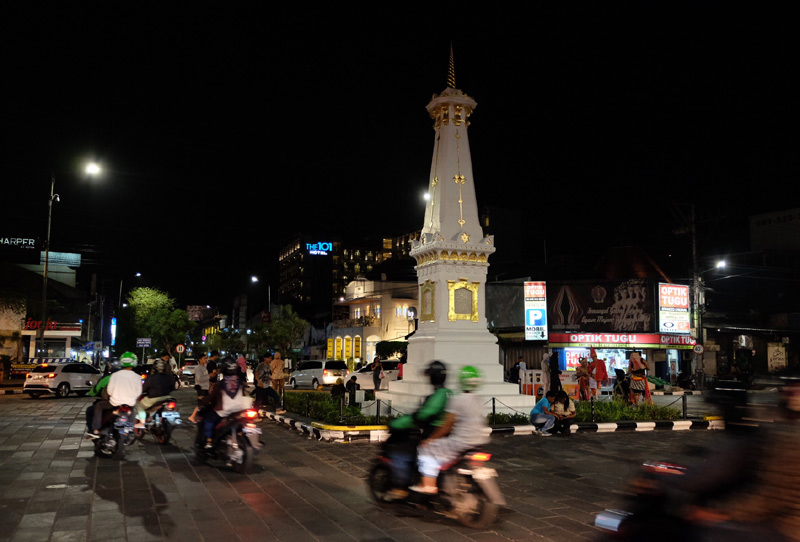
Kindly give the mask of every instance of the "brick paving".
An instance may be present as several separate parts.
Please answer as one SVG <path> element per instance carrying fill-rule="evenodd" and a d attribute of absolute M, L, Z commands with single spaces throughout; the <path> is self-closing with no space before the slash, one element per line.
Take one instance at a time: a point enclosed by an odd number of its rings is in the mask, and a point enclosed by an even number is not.
<path fill-rule="evenodd" d="M 464 528 L 445 518 L 427 514 L 419 515 L 377 507 L 369 498 L 364 481 L 378 445 L 363 442 L 348 444 L 320 442 L 270 420 L 262 423 L 266 445 L 248 476 L 238 475 L 219 465 L 200 465 L 192 457 L 193 430 L 185 426 L 174 431 L 174 444 L 160 447 L 150 436 L 129 448 L 124 462 L 94 458 L 92 443 L 84 439 L 84 411 L 91 399 L 78 397 L 33 399 L 19 395 L 0 395 L 0 541 L 118 541 L 180 540 L 269 541 L 423 541 L 590 540 L 598 534 L 592 525 L 595 513 L 620 503 L 624 479 L 646 458 L 678 459 L 686 447 L 710 447 L 725 438 L 722 431 L 621 432 L 576 434 L 569 438 L 495 435 L 487 449 L 493 453 L 492 465 L 499 470 L 502 490 L 509 502 L 497 523 L 482 532 Z M 194 397 L 192 389 L 175 392 L 185 418 L 190 412 Z"/>

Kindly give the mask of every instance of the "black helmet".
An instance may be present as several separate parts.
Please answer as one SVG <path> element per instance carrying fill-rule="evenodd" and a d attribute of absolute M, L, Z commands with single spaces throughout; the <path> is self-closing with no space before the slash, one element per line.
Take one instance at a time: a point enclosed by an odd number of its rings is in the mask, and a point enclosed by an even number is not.
<path fill-rule="evenodd" d="M 438 360 L 434 360 L 429 365 L 424 372 L 425 375 L 429 377 L 431 383 L 435 388 L 442 387 L 446 381 L 447 371 L 445 364 Z"/>
<path fill-rule="evenodd" d="M 235 375 L 239 373 L 239 366 L 235 359 L 231 357 L 226 357 L 222 362 L 222 373 L 228 376 Z"/>
<path fill-rule="evenodd" d="M 165 373 L 167 370 L 167 364 L 164 360 L 159 357 L 154 361 L 153 366 L 153 370 L 157 373 Z"/>
<path fill-rule="evenodd" d="M 122 365 L 119 359 L 120 358 L 112 358 L 108 363 L 110 373 L 114 373 L 122 368 Z"/>

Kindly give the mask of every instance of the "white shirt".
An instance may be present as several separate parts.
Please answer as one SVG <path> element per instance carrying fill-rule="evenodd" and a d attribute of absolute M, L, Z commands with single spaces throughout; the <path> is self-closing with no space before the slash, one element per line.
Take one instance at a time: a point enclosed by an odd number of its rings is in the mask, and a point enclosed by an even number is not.
<path fill-rule="evenodd" d="M 111 375 L 107 389 L 110 404 L 114 406 L 125 405 L 134 406 L 137 402 L 142 393 L 141 376 L 132 370 L 122 369 Z"/>

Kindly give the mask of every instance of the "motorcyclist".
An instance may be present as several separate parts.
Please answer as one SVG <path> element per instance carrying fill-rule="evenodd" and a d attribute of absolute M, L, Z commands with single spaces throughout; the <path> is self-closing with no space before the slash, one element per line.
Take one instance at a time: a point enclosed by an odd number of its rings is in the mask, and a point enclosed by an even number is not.
<path fill-rule="evenodd" d="M 221 362 L 222 380 L 216 384 L 211 394 L 207 399 L 208 408 L 203 412 L 204 427 L 204 435 L 206 439 L 205 448 L 213 448 L 213 430 L 215 426 L 221 419 L 234 413 L 251 408 L 253 400 L 245 395 L 246 375 L 242 373 L 236 360 L 231 357 L 227 357 Z"/>
<path fill-rule="evenodd" d="M 136 429 L 143 429 L 145 426 L 145 422 L 147 415 L 147 409 L 156 404 L 169 398 L 174 387 L 174 379 L 169 368 L 168 362 L 169 354 L 164 351 L 159 358 L 154 361 L 152 370 L 142 387 L 142 396 L 136 405 Z"/>
<path fill-rule="evenodd" d="M 86 422 L 87 430 L 91 431 L 92 422 L 96 405 L 102 399 L 107 400 L 108 398 L 106 391 L 111 375 L 121 369 L 121 364 L 119 358 L 113 358 L 106 364 L 107 374 L 102 377 L 88 392 L 89 396 L 96 397 L 96 401 L 86 409 Z"/>
<path fill-rule="evenodd" d="M 490 434 L 487 430 L 487 424 L 480 396 L 473 394 L 482 386 L 483 379 L 480 370 L 473 366 L 465 366 L 460 369 L 459 378 L 461 393 L 452 397 L 447 403 L 445 421 L 427 438 L 420 443 L 418 451 L 419 468 L 422 475 L 421 485 L 409 488 L 420 493 L 438 493 L 436 481 L 442 465 L 458 458 L 464 451 L 486 443 L 490 440 Z"/>
<path fill-rule="evenodd" d="M 800 380 L 795 374 L 785 378 L 781 393 L 780 418 L 770 425 L 762 439 L 761 448 L 753 468 L 753 482 L 742 491 L 734 492 L 712 506 L 692 506 L 687 512 L 688 520 L 706 527 L 705 540 L 750 541 L 755 539 L 781 541 L 800 540 L 800 450 Z"/>
<path fill-rule="evenodd" d="M 433 393 L 426 397 L 421 407 L 412 414 L 400 416 L 389 423 L 391 434 L 387 444 L 387 452 L 391 461 L 392 474 L 394 487 L 389 494 L 390 499 L 401 499 L 408 496 L 408 488 L 412 480 L 412 475 L 416 466 L 416 449 L 420 441 L 428 437 L 443 423 L 446 406 L 452 393 L 445 385 L 447 374 L 447 368 L 441 361 L 435 360 L 428 365 L 424 372 L 433 387 Z"/>
<path fill-rule="evenodd" d="M 87 434 L 88 438 L 99 438 L 99 432 L 105 410 L 110 410 L 121 405 L 135 405 L 142 391 L 141 377 L 133 371 L 138 362 L 137 356 L 131 352 L 126 352 L 119 357 L 122 369 L 110 375 L 108 383 L 105 390 L 109 399 L 101 399 L 95 403 L 91 426 Z"/>

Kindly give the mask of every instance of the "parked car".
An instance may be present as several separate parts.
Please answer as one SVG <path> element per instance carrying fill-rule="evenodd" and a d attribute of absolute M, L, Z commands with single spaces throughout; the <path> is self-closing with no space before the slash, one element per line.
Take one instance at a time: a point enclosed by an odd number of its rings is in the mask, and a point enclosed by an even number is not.
<path fill-rule="evenodd" d="M 187 381 L 190 385 L 194 385 L 195 376 L 195 372 L 197 368 L 198 364 L 196 359 L 192 358 L 188 358 L 184 360 L 184 364 L 180 371 L 180 375 L 179 375 L 181 379 Z"/>
<path fill-rule="evenodd" d="M 38 365 L 27 375 L 24 386 L 23 391 L 33 398 L 37 398 L 45 394 L 53 394 L 60 399 L 66 397 L 73 391 L 80 396 L 85 395 L 102 376 L 102 372 L 88 363 L 78 362 L 43 364 Z"/>
<path fill-rule="evenodd" d="M 397 380 L 399 374 L 400 364 L 399 360 L 382 360 L 381 363 L 384 369 L 385 378 L 381 382 L 380 389 L 388 389 L 388 382 Z M 357 377 L 357 381 L 362 390 L 374 390 L 374 384 L 372 378 L 372 371 L 369 364 L 351 374 Z"/>
<path fill-rule="evenodd" d="M 347 365 L 344 361 L 334 360 L 309 360 L 301 362 L 296 370 L 289 375 L 289 386 L 294 389 L 301 387 L 309 387 L 316 390 L 319 386 L 334 385 L 339 378 L 346 382 L 348 375 Z"/>

